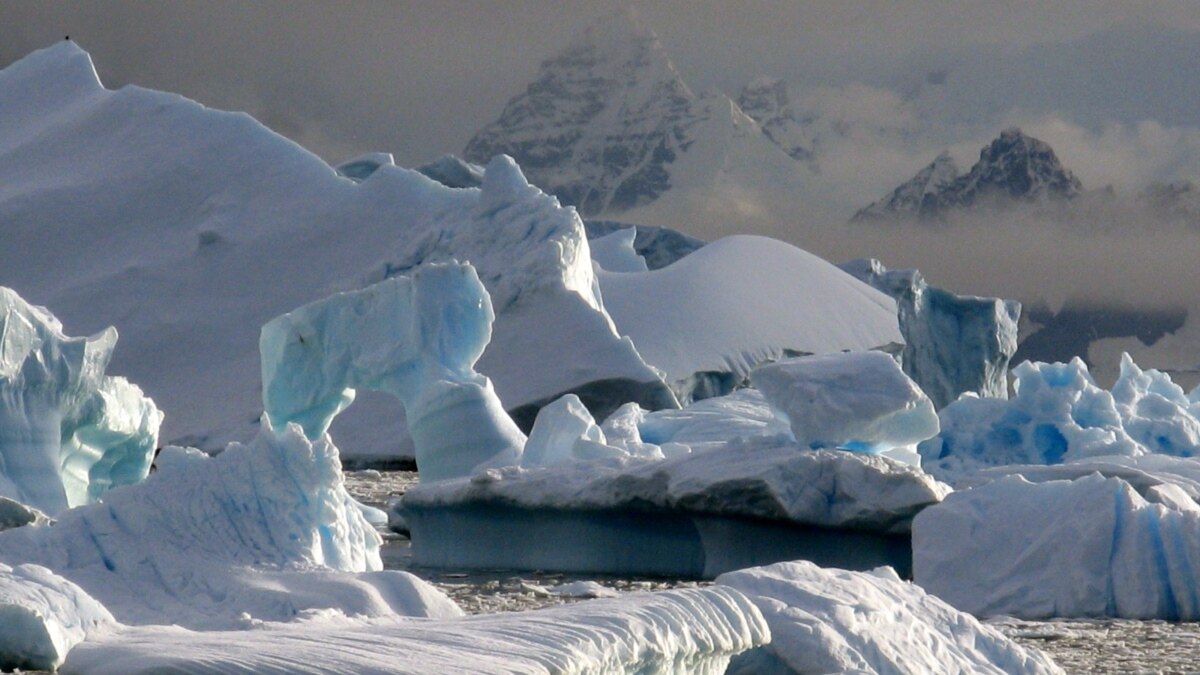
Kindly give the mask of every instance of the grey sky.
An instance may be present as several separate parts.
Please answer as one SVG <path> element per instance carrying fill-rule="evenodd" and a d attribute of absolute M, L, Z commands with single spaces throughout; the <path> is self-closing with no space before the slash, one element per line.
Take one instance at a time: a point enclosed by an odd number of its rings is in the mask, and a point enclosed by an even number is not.
<path fill-rule="evenodd" d="M 475 130 L 491 119 L 534 74 L 541 60 L 566 44 L 571 34 L 614 2 L 464 2 L 87 2 L 55 3 L 8 1 L 0 5 L 0 66 L 68 34 L 92 54 L 100 74 L 110 87 L 131 83 L 180 93 L 214 107 L 246 110 L 332 161 L 366 150 L 392 150 L 401 164 L 416 164 L 460 149 Z M 1200 9 L 1195 2 L 1029 2 L 1023 1 L 945 2 L 727 2 L 673 0 L 636 3 L 643 20 L 655 30 L 685 77 L 696 88 L 717 87 L 731 93 L 753 76 L 766 73 L 812 83 L 838 84 L 856 80 L 899 89 L 919 83 L 923 68 L 951 62 L 1028 61 L 1021 49 L 1078 40 L 1115 26 L 1149 25 L 1149 39 L 1168 26 L 1200 43 Z"/>
<path fill-rule="evenodd" d="M 805 189 L 802 205 L 763 223 L 671 223 L 703 237 L 748 230 L 780 236 L 833 260 L 872 254 L 895 266 L 919 266 L 933 279 L 957 290 L 1022 298 L 1101 291 L 1119 299 L 1192 297 L 1200 290 L 1194 270 L 1195 232 L 1099 240 L 1053 229 L 964 229 L 952 237 L 930 231 L 848 235 L 837 227 L 857 208 L 876 199 L 948 148 L 965 169 L 997 131 L 1014 123 L 1050 143 L 1090 189 L 1110 184 L 1129 194 L 1152 180 L 1200 177 L 1200 5 L 1192 0 L 1133 2 L 1061 0 L 917 1 L 902 2 L 665 0 L 635 3 L 644 22 L 654 30 L 692 88 L 718 88 L 731 95 L 760 73 L 783 77 L 805 88 L 806 104 L 827 114 L 830 133 L 819 179 Z M 583 25 L 615 6 L 614 0 L 468 2 L 460 0 L 409 2 L 43 2 L 7 0 L 0 4 L 0 67 L 68 35 L 91 53 L 101 77 L 110 88 L 131 83 L 184 95 L 214 108 L 246 111 L 334 163 L 366 151 L 392 151 L 401 165 L 413 166 L 462 149 L 468 139 L 533 78 L 541 61 L 563 47 Z"/>

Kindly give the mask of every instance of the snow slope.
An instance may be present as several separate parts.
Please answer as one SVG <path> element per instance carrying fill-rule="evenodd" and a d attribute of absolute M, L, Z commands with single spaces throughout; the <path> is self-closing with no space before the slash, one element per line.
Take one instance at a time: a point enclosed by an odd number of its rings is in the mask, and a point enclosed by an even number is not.
<path fill-rule="evenodd" d="M 866 350 L 902 344 L 894 301 L 822 259 L 784 242 L 757 236 L 732 236 L 708 244 L 665 268 L 641 273 L 597 272 L 606 307 L 622 333 L 631 337 L 646 361 L 665 371 L 668 382 L 687 398 L 694 374 L 710 372 L 729 373 L 734 383 L 744 380 L 755 365 L 790 354 Z"/>
<path fill-rule="evenodd" d="M 72 334 L 92 334 L 114 323 L 123 338 L 110 370 L 138 382 L 166 413 L 162 439 L 217 451 L 229 440 L 253 438 L 260 409 L 257 346 L 258 329 L 269 318 L 336 291 L 361 287 L 424 262 L 469 258 L 491 294 L 498 316 L 491 348 L 479 363 L 507 406 L 521 406 L 600 379 L 636 384 L 644 405 L 669 403 L 669 393 L 627 340 L 619 340 L 597 294 L 585 236 L 579 216 L 529 185 L 510 160 L 493 163 L 481 189 L 449 189 L 415 172 L 382 163 L 360 183 L 340 176 L 327 163 L 243 114 L 215 111 L 180 97 L 130 86 L 111 92 L 101 85 L 88 55 L 68 41 L 32 54 L 0 72 L 0 224 L 0 280 L 33 303 L 52 307 Z M 348 454 L 391 449 L 396 431 L 373 432 L 379 418 L 397 416 L 396 406 L 346 412 L 341 427 L 363 426 Z M 551 325 L 587 326 L 566 334 L 545 330 Z M 537 343 L 522 341 L 533 325 L 541 329 Z"/>

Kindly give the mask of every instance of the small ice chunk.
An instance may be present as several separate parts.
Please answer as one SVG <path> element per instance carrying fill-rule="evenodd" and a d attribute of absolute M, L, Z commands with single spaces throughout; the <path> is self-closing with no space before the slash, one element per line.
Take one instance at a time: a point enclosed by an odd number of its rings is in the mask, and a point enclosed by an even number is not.
<path fill-rule="evenodd" d="M 607 445 L 605 435 L 579 398 L 573 394 L 566 394 L 540 410 L 522 455 L 520 465 L 528 467 L 553 465 L 572 461 L 623 456 L 627 454 L 624 450 Z"/>
<path fill-rule="evenodd" d="M 634 247 L 634 243 L 637 233 L 636 227 L 630 227 L 588 240 L 592 261 L 602 269 L 609 272 L 646 272 L 648 269 L 645 258 L 637 253 Z"/>
<path fill-rule="evenodd" d="M 621 594 L 616 590 L 602 585 L 595 581 L 581 580 L 579 581 L 565 583 L 550 587 L 546 589 L 550 594 L 562 597 L 575 598 L 593 598 L 616 597 Z"/>
<path fill-rule="evenodd" d="M 28 564 L 12 566 L 0 563 L 0 671 L 10 671 L 16 669 L 55 670 L 62 664 L 70 650 L 97 629 L 116 623 L 109 611 L 78 586 L 41 566 Z"/>
<path fill-rule="evenodd" d="M 939 433 L 938 418 L 931 402 L 914 382 L 906 376 L 893 358 L 881 352 L 859 352 L 821 355 L 791 359 L 760 367 L 752 375 L 752 382 L 762 392 L 773 409 L 790 423 L 792 432 L 800 445 L 812 448 L 833 448 L 876 454 L 893 449 L 913 446 Z"/>

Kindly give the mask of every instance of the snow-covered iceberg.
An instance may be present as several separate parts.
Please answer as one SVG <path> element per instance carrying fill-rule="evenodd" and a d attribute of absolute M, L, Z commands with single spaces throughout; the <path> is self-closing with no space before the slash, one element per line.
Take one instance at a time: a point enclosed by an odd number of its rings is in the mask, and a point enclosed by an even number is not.
<path fill-rule="evenodd" d="M 490 614 L 447 620 L 380 619 L 366 622 L 319 616 L 300 623 L 258 625 L 256 630 L 195 632 L 173 626 L 133 627 L 103 639 L 86 641 L 71 652 L 65 668 L 73 672 L 130 674 L 184 670 L 193 673 L 292 673 L 401 672 L 416 675 L 469 675 L 523 673 L 577 673 L 581 675 L 719 675 L 725 671 L 731 656 L 769 641 L 770 632 L 756 606 L 735 589 L 718 587 L 635 594 L 526 612 Z"/>
<path fill-rule="evenodd" d="M 115 620 L 103 606 L 75 584 L 38 565 L 18 565 L 14 567 L 0 563 L 0 670 L 7 672 L 15 669 L 56 670 L 74 646 L 99 629 L 115 625 Z"/>
<path fill-rule="evenodd" d="M 744 383 L 751 370 L 759 364 L 789 356 L 887 348 L 898 350 L 902 342 L 894 301 L 827 262 L 803 250 L 777 240 L 755 236 L 732 236 L 708 244 L 665 268 L 644 272 L 597 272 L 605 304 L 620 333 L 630 336 L 644 360 L 666 372 L 666 378 L 683 402 L 725 393 Z"/>
<path fill-rule="evenodd" d="M 138 387 L 123 378 L 104 375 L 117 340 L 116 330 L 110 327 L 91 338 L 68 338 L 61 324 L 47 309 L 30 305 L 12 290 L 0 286 L 0 497 L 7 497 L 53 515 L 71 507 L 94 502 L 111 488 L 141 482 L 149 472 L 163 415 Z"/>
<path fill-rule="evenodd" d="M 402 401 L 423 481 L 465 476 L 481 462 L 515 463 L 526 439 L 505 411 L 489 380 L 473 369 L 489 340 L 494 317 L 490 298 L 471 265 L 454 263 L 422 265 L 409 276 L 396 276 L 361 290 L 343 293 L 313 302 L 274 319 L 263 327 L 259 344 L 262 362 L 264 409 L 275 424 L 298 423 L 312 441 L 323 438 L 335 416 L 353 401 L 356 387 L 389 393 Z"/>
<path fill-rule="evenodd" d="M 172 413 L 163 426 L 163 441 L 218 451 L 230 440 L 248 441 L 255 436 L 261 404 L 257 343 L 259 327 L 275 316 L 334 292 L 360 288 L 433 261 L 470 260 L 491 295 L 497 318 L 491 343 L 477 365 L 509 408 L 524 408 L 522 420 L 531 424 L 539 406 L 574 390 L 598 417 L 631 399 L 650 409 L 675 405 L 669 389 L 613 326 L 597 290 L 583 226 L 576 212 L 528 184 L 512 161 L 500 158 L 489 166 L 479 189 L 453 189 L 375 157 L 361 182 L 346 179 L 320 158 L 242 114 L 217 111 L 175 95 L 129 86 L 113 91 L 102 87 L 89 56 L 73 43 L 62 41 L 0 70 L 0 221 L 5 223 L 4 246 L 0 247 L 0 283 L 50 306 L 68 326 L 95 333 L 114 321 L 123 336 L 111 368 L 142 384 L 160 407 Z M 335 421 L 333 435 L 350 454 L 395 452 L 404 427 L 361 422 L 398 417 L 394 402 L 366 397 Z"/>
<path fill-rule="evenodd" d="M 1121 375 L 1111 392 L 1097 386 L 1083 361 L 1077 358 L 1068 363 L 1049 364 L 1025 362 L 1014 368 L 1014 395 L 1007 401 L 966 396 L 940 411 L 941 434 L 919 446 L 924 468 L 940 478 L 953 483 L 987 467 L 1021 464 L 1055 464 L 1109 455 L 1140 456 L 1151 452 L 1186 457 L 1200 455 L 1200 408 L 1161 372 L 1140 370 L 1127 355 L 1122 357 Z"/>
<path fill-rule="evenodd" d="M 1017 301 L 970 296 L 961 296 L 929 286 L 917 270 L 887 270 L 878 260 L 860 259 L 838 265 L 846 272 L 894 298 L 897 302 L 899 325 L 904 341 L 902 357 L 905 372 L 914 379 L 940 410 L 968 391 L 984 397 L 1007 398 L 1007 371 L 1010 360 L 1017 350 L 1018 324 L 1021 308 Z"/>
<path fill-rule="evenodd" d="M 379 554 L 380 538 L 344 489 L 336 448 L 326 439 L 310 443 L 295 424 L 277 434 L 267 426 L 251 445 L 234 444 L 212 459 L 196 450 L 165 448 L 157 461 L 158 470 L 142 484 L 108 492 L 103 502 L 63 512 L 54 525 L 22 527 L 0 532 L 0 562 L 10 565 L 33 564 L 43 566 L 83 589 L 124 624 L 175 624 L 199 629 L 244 628 L 249 619 L 288 621 L 309 610 L 335 609 L 348 615 L 387 616 L 397 614 L 457 616 L 461 611 L 441 593 L 408 573 L 383 570 Z"/>
<path fill-rule="evenodd" d="M 823 568 L 801 560 L 727 573 L 716 578 L 718 586 L 732 587 L 746 594 L 760 608 L 771 631 L 771 643 L 735 657 L 727 673 L 731 675 L 763 675 L 797 673 L 895 673 L 918 672 L 930 674 L 989 673 L 1000 675 L 1063 673 L 1058 666 L 1040 652 L 1023 648 L 998 631 L 953 608 L 913 583 L 902 581 L 891 568 L 880 568 L 866 573 Z"/>
<path fill-rule="evenodd" d="M 833 448 L 876 454 L 898 452 L 915 459 L 916 444 L 938 434 L 939 420 L 932 403 L 892 357 L 879 352 L 858 352 L 803 357 L 761 366 L 752 373 L 752 381 L 778 415 L 789 422 L 795 440 L 802 446 L 812 448 Z"/>
<path fill-rule="evenodd" d="M 1020 475 L 1011 475 L 968 490 L 959 491 L 918 515 L 913 524 L 914 572 L 916 582 L 958 608 L 976 615 L 1009 615 L 1031 618 L 1062 617 L 1114 617 L 1195 621 L 1200 617 L 1200 507 L 1186 492 L 1169 482 L 1135 486 L 1120 478 L 1091 473 L 1075 479 L 1032 482 Z"/>

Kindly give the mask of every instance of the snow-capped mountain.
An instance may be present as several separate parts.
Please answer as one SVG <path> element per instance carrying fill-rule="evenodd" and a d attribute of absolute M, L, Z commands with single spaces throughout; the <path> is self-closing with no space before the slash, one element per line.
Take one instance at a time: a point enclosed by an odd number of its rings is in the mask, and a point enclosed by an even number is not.
<path fill-rule="evenodd" d="M 1043 141 L 1026 135 L 1017 128 L 1008 128 L 981 150 L 979 159 L 965 175 L 958 175 L 952 159 L 944 153 L 915 176 L 882 199 L 859 211 L 854 220 L 897 217 L 938 218 L 955 209 L 1025 203 L 1066 202 L 1082 194 L 1082 185 L 1072 172 L 1063 166 L 1050 146 Z"/>
<path fill-rule="evenodd" d="M 532 182 L 588 215 L 623 212 L 652 203 L 669 191 L 674 195 L 711 193 L 793 179 L 800 168 L 764 136 L 759 126 L 725 95 L 715 92 L 696 94 L 683 80 L 653 31 L 642 24 L 631 10 L 624 10 L 591 23 L 563 52 L 543 62 L 538 76 L 525 91 L 510 100 L 498 119 L 478 132 L 465 146 L 464 160 L 485 164 L 492 156 L 503 153 L 514 157 Z"/>
<path fill-rule="evenodd" d="M 805 161 L 813 159 L 814 151 L 814 139 L 806 127 L 814 121 L 811 117 L 798 114 L 791 104 L 787 83 L 781 79 L 763 76 L 756 78 L 743 88 L 736 101 L 743 111 L 761 125 L 763 133 L 794 159 Z"/>

